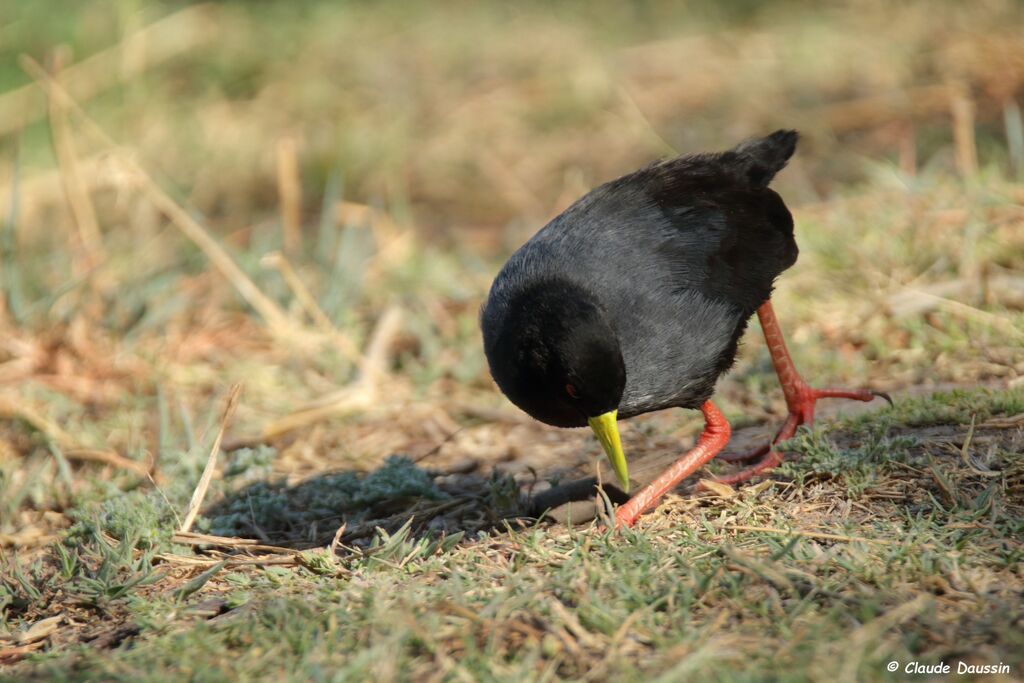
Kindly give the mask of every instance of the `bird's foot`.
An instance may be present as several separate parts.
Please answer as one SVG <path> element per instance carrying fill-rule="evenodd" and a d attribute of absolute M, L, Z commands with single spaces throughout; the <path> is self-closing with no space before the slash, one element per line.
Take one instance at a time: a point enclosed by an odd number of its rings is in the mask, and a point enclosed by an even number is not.
<path fill-rule="evenodd" d="M 789 414 L 782 427 L 770 443 L 747 453 L 724 455 L 722 459 L 731 462 L 745 462 L 757 460 L 756 464 L 742 471 L 716 479 L 723 483 L 733 484 L 745 481 L 756 475 L 769 470 L 781 463 L 782 459 L 775 449 L 775 445 L 792 437 L 800 425 L 813 425 L 816 400 L 824 398 L 842 398 L 867 402 L 879 396 L 892 404 L 891 398 L 885 393 L 869 390 L 833 389 L 815 389 L 806 384 L 798 372 L 787 350 L 783 336 L 770 301 L 766 301 L 757 311 L 759 319 L 773 364 L 783 389 Z"/>
<path fill-rule="evenodd" d="M 781 456 L 775 449 L 776 445 L 793 437 L 800 425 L 813 426 L 816 401 L 823 398 L 841 398 L 868 402 L 877 397 L 885 399 L 892 406 L 892 399 L 888 394 L 871 390 L 829 389 L 815 389 L 798 379 L 786 387 L 786 396 L 789 413 L 785 422 L 771 442 L 751 451 L 743 453 L 720 455 L 720 459 L 730 462 L 747 462 L 758 460 L 754 465 L 735 473 L 716 478 L 718 482 L 729 484 L 741 483 L 757 475 L 771 470 L 782 462 Z"/>

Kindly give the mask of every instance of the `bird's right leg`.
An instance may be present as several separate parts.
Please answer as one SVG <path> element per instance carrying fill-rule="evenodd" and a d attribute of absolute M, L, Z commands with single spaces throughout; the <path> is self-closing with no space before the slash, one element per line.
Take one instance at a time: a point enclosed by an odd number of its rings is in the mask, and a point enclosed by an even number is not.
<path fill-rule="evenodd" d="M 728 442 L 731 434 L 730 425 L 717 407 L 709 400 L 702 405 L 701 410 L 705 419 L 705 428 L 696 445 L 654 480 L 616 510 L 616 521 L 618 526 L 632 526 L 643 512 L 653 507 L 663 496 L 680 482 L 719 454 Z"/>

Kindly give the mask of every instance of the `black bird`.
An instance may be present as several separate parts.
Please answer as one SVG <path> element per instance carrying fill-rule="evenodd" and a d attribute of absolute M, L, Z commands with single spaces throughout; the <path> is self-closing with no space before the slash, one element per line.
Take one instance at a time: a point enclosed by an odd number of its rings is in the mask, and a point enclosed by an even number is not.
<path fill-rule="evenodd" d="M 769 301 L 775 279 L 798 259 L 792 217 L 779 195 L 767 186 L 794 153 L 798 137 L 796 131 L 780 130 L 766 137 L 749 140 L 726 152 L 688 155 L 656 163 L 594 189 L 545 226 L 510 258 L 494 281 L 481 316 L 485 352 L 496 383 L 512 402 L 539 421 L 561 427 L 592 426 L 626 492 L 630 485 L 616 420 L 670 407 L 699 408 L 704 412 L 707 427 L 698 445 L 616 512 L 619 523 L 628 525 L 672 487 L 721 451 L 729 437 L 729 426 L 711 400 L 717 378 L 732 366 L 740 339 L 754 311 L 758 313 L 791 413 L 773 443 L 791 437 L 798 425 L 812 422 L 814 401 L 824 395 L 870 401 L 875 391 L 813 390 L 801 381 L 788 355 Z M 763 457 L 759 463 L 723 481 L 740 482 L 779 463 L 778 455 L 770 445 L 734 460 Z"/>

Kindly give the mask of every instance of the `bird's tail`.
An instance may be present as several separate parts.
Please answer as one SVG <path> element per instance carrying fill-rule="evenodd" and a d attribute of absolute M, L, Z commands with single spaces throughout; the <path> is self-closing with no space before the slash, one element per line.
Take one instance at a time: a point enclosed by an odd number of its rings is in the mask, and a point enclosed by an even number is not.
<path fill-rule="evenodd" d="M 751 186 L 766 187 L 778 172 L 783 169 L 795 150 L 799 134 L 794 130 L 779 130 L 765 137 L 749 139 L 741 143 L 731 151 L 738 156 L 740 169 Z"/>

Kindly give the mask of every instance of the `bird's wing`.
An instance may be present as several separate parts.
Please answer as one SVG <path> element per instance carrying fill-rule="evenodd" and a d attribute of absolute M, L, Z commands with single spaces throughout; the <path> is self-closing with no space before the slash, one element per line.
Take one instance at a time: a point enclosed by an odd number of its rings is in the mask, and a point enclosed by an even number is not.
<path fill-rule="evenodd" d="M 652 165 L 594 189 L 546 226 L 515 254 L 503 269 L 503 287 L 552 275 L 577 273 L 579 282 L 593 289 L 616 289 L 628 282 L 630 289 L 696 291 L 739 308 L 748 316 L 769 297 L 775 277 L 795 262 L 797 252 L 791 215 L 779 196 L 766 185 L 793 152 L 797 135 L 791 131 L 780 131 L 765 138 L 748 141 L 727 152 L 685 156 Z"/>
<path fill-rule="evenodd" d="M 657 227 L 658 257 L 672 274 L 673 286 L 683 289 L 696 289 L 715 299 L 725 299 L 750 314 L 770 296 L 775 278 L 795 262 L 798 252 L 794 237 L 792 216 L 777 193 L 758 182 L 750 182 L 751 165 L 738 162 L 736 150 L 721 154 L 683 157 L 643 169 L 637 179 L 661 214 L 664 222 Z M 764 177 L 762 171 L 755 171 L 756 178 Z"/>

